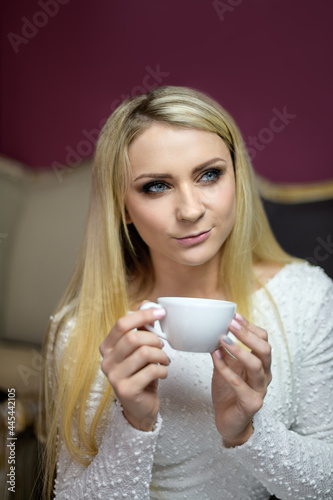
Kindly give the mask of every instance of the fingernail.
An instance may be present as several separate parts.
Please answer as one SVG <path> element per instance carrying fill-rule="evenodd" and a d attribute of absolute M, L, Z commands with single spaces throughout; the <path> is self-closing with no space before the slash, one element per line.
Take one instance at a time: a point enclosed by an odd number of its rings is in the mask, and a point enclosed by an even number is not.
<path fill-rule="evenodd" d="M 241 323 L 245 320 L 244 319 L 242 315 L 238 313 L 236 313 L 235 316 L 236 320 Z"/>
<path fill-rule="evenodd" d="M 171 359 L 167 356 L 169 361 L 169 365 L 171 363 Z"/>
<path fill-rule="evenodd" d="M 222 337 L 223 342 L 227 344 L 228 345 L 233 345 L 234 342 L 233 342 L 231 338 L 226 335 Z"/>
<path fill-rule="evenodd" d="M 231 325 L 235 330 L 240 331 L 241 327 L 241 326 L 234 318 L 231 322 Z"/>
<path fill-rule="evenodd" d="M 160 338 L 159 341 L 160 339 L 160 344 L 162 348 L 163 348 L 165 344 L 164 343 Z"/>
<path fill-rule="evenodd" d="M 155 318 L 161 318 L 165 316 L 166 312 L 166 310 L 162 308 L 156 308 L 155 310 L 154 308 L 152 313 Z"/>
<path fill-rule="evenodd" d="M 215 357 L 220 360 L 222 359 L 222 357 L 221 353 L 219 349 L 217 349 L 214 353 Z"/>

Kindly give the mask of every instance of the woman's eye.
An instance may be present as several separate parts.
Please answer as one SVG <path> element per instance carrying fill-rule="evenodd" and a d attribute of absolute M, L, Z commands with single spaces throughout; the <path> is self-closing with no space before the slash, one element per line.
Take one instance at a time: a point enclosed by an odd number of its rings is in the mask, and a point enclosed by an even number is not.
<path fill-rule="evenodd" d="M 209 182 L 215 181 L 222 175 L 222 171 L 217 169 L 212 169 L 203 173 L 202 177 L 201 175 L 200 181 Z"/>
<path fill-rule="evenodd" d="M 146 184 L 142 187 L 142 191 L 145 193 L 160 193 L 164 192 L 167 188 L 166 184 L 161 182 L 151 182 Z"/>

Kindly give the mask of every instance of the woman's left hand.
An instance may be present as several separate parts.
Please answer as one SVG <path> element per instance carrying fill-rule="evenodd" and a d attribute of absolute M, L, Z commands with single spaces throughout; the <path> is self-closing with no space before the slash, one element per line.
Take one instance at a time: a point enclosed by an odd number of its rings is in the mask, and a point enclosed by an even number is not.
<path fill-rule="evenodd" d="M 271 372 L 271 350 L 268 340 L 267 332 L 251 323 L 237 313 L 229 326 L 229 330 L 246 346 L 250 348 L 251 353 L 235 342 L 230 344 L 221 338 L 221 347 L 212 354 L 214 369 L 212 384 L 212 397 L 215 410 L 216 426 L 224 441 L 226 447 L 231 447 L 240 445 L 247 441 L 253 431 L 252 420 L 255 413 L 261 408 L 267 389 L 272 377 Z M 223 347 L 227 349 L 236 359 L 231 356 Z"/>

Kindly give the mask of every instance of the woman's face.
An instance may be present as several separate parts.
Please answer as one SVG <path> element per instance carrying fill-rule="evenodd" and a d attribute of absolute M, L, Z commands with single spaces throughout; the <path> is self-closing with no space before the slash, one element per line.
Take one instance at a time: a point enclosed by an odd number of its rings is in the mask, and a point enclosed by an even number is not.
<path fill-rule="evenodd" d="M 219 251 L 232 229 L 235 219 L 235 180 L 231 156 L 223 140 L 213 133 L 186 128 L 171 127 L 159 124 L 154 124 L 134 139 L 129 148 L 129 157 L 132 169 L 132 175 L 125 201 L 128 217 L 127 223 L 133 223 L 141 237 L 148 246 L 154 266 L 178 264 L 190 266 L 200 266 L 219 256 Z"/>

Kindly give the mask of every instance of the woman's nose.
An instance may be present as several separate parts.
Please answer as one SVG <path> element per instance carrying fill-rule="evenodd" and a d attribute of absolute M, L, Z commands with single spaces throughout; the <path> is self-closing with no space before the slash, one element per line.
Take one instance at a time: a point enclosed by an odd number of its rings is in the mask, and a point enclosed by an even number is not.
<path fill-rule="evenodd" d="M 179 193 L 177 199 L 176 212 L 177 220 L 182 221 L 180 220 L 194 222 L 201 218 L 205 214 L 206 210 L 205 206 L 197 190 L 193 187 L 184 189 Z"/>

